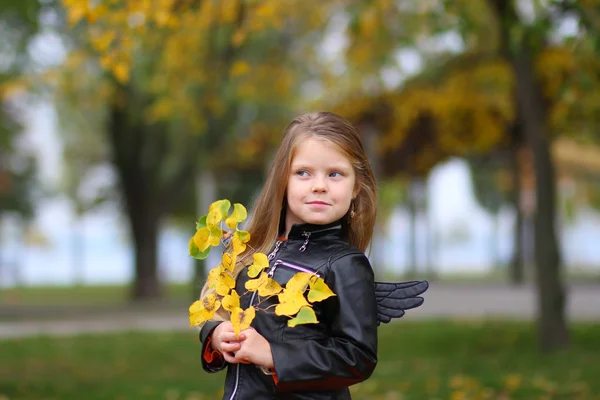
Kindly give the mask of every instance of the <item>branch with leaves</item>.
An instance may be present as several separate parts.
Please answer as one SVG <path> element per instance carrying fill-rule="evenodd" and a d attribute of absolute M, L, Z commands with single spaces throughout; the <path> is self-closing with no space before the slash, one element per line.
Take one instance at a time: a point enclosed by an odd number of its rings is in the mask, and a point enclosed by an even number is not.
<path fill-rule="evenodd" d="M 210 293 L 190 306 L 189 311 L 190 326 L 197 326 L 213 318 L 216 312 L 221 308 L 228 311 L 236 335 L 251 325 L 257 311 L 269 312 L 270 306 L 264 309 L 259 306 L 276 295 L 278 300 L 274 312 L 278 316 L 289 316 L 288 326 L 293 327 L 301 324 L 318 323 L 316 315 L 312 307 L 314 303 L 322 301 L 335 295 L 322 278 L 313 273 L 303 272 L 296 273 L 283 287 L 264 271 L 269 267 L 269 259 L 264 253 L 252 252 L 253 262 L 246 270 L 249 278 L 245 285 L 247 292 L 256 292 L 261 299 L 257 304 L 242 309 L 240 305 L 240 296 L 235 289 L 236 281 L 233 272 L 239 256 L 246 252 L 247 244 L 250 238 L 249 232 L 237 228 L 247 217 L 247 212 L 244 206 L 238 203 L 234 204 L 233 209 L 230 215 L 231 204 L 229 200 L 220 200 L 211 204 L 207 215 L 201 217 L 196 224 L 196 232 L 189 242 L 189 253 L 193 258 L 202 259 L 207 257 L 213 247 L 222 246 L 223 250 L 220 264 L 209 272 L 207 282 Z M 223 228 L 223 221 L 227 229 Z"/>

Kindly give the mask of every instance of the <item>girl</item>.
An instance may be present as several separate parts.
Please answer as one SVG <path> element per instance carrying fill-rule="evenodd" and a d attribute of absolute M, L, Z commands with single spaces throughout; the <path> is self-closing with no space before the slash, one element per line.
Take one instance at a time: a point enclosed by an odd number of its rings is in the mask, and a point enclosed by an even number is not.
<path fill-rule="evenodd" d="M 269 275 L 282 286 L 297 272 L 309 270 L 321 276 L 336 295 L 313 305 L 319 323 L 287 327 L 287 317 L 258 311 L 250 328 L 241 332 L 237 339 L 226 313 L 206 323 L 201 327 L 202 365 L 207 372 L 216 372 L 228 367 L 223 399 L 350 399 L 349 386 L 365 380 L 371 375 L 377 363 L 377 308 L 372 267 L 364 253 L 373 233 L 376 211 L 376 183 L 357 131 L 350 123 L 339 116 L 327 111 L 302 115 L 293 120 L 287 128 L 266 181 L 258 198 L 248 227 L 251 237 L 245 259 L 255 251 L 267 254 L 270 261 Z M 243 262 L 238 262 L 234 271 L 237 293 L 245 293 L 241 298 L 242 309 L 259 302 L 256 293 L 246 293 L 245 283 L 248 279 Z M 277 301 L 276 296 L 260 305 L 265 308 Z M 202 297 L 210 293 L 205 285 Z"/>

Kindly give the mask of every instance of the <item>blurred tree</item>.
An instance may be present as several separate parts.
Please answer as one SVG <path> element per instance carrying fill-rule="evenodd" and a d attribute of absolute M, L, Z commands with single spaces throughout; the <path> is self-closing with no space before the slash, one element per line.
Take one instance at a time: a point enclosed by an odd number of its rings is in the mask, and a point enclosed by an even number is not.
<path fill-rule="evenodd" d="M 107 136 L 131 228 L 136 257 L 133 298 L 148 298 L 160 295 L 156 258 L 156 238 L 164 218 L 180 201 L 187 187 L 199 184 L 200 171 L 215 171 L 216 161 L 227 154 L 245 150 L 233 148 L 230 141 L 234 136 L 247 137 L 251 125 L 257 118 L 280 123 L 289 116 L 289 105 L 294 103 L 300 90 L 296 74 L 303 69 L 302 62 L 315 56 L 310 42 L 303 38 L 303 32 L 312 32 L 323 23 L 323 8 L 315 1 L 294 2 L 290 4 L 276 2 L 224 1 L 121 1 L 96 3 L 83 0 L 64 0 L 65 16 L 72 29 L 69 35 L 70 54 L 65 63 L 60 84 L 62 92 L 71 96 L 70 103 L 83 111 L 87 104 L 104 113 Z"/>
<path fill-rule="evenodd" d="M 23 77 L 31 65 L 31 60 L 27 48 L 29 41 L 37 32 L 39 27 L 37 18 L 40 7 L 38 0 L 25 0 L 17 2 L 4 2 L 0 4 L 0 35 L 3 39 L 0 43 L 0 221 L 3 214 L 9 212 L 17 213 L 21 217 L 23 226 L 22 232 L 27 232 L 34 215 L 34 203 L 39 190 L 39 183 L 36 176 L 37 170 L 37 163 L 35 157 L 29 152 L 19 147 L 17 143 L 23 130 L 24 107 L 27 99 L 24 92 Z"/>
<path fill-rule="evenodd" d="M 371 2 L 354 2 L 348 17 L 349 44 L 346 48 L 347 71 L 326 81 L 339 83 L 341 79 L 348 78 L 347 91 L 337 93 L 338 104 L 357 121 L 368 119 L 381 133 L 382 154 L 400 154 L 395 167 L 403 167 L 407 174 L 426 170 L 448 155 L 469 156 L 486 153 L 499 146 L 510 146 L 512 141 L 509 131 L 517 116 L 521 135 L 531 152 L 535 174 L 535 193 L 538 200 L 535 212 L 535 248 L 540 322 L 538 328 L 541 347 L 545 349 L 561 348 L 569 342 L 564 316 L 564 293 L 560 277 L 559 256 L 554 224 L 555 208 L 555 183 L 552 160 L 549 154 L 551 134 L 567 134 L 591 128 L 570 124 L 576 113 L 595 109 L 591 96 L 585 106 L 575 104 L 582 99 L 578 85 L 597 81 L 576 72 L 578 60 L 586 59 L 586 71 L 593 76 L 594 56 L 583 48 L 585 32 L 565 37 L 560 25 L 571 17 L 561 7 L 564 2 L 528 3 L 498 0 L 459 2 L 454 1 L 401 3 L 379 0 Z M 420 75 L 420 79 L 404 82 L 406 61 L 412 59 L 412 65 L 434 63 L 439 67 Z M 586 14 L 584 20 L 591 20 L 590 26 L 597 26 L 598 2 L 568 2 L 568 6 Z M 394 85 L 384 78 L 395 74 L 399 77 Z M 349 93 L 352 101 L 338 101 Z M 407 149 L 408 153 L 398 153 L 398 149 Z M 412 142 L 420 146 L 407 146 Z"/>
<path fill-rule="evenodd" d="M 565 295 L 560 272 L 560 258 L 556 235 L 555 223 L 556 209 L 556 180 L 553 162 L 550 153 L 551 140 L 548 109 L 541 84 L 536 74 L 533 58 L 547 45 L 548 35 L 551 25 L 551 11 L 538 7 L 534 12 L 533 22 L 528 23 L 518 14 L 512 2 L 487 0 L 495 15 L 500 33 L 499 52 L 511 62 L 516 82 L 516 105 L 522 120 L 524 136 L 532 154 L 535 177 L 536 206 L 534 215 L 535 225 L 535 257 L 539 320 L 538 331 L 540 346 L 545 350 L 552 350 L 568 346 L 568 331 L 565 318 Z"/>
<path fill-rule="evenodd" d="M 84 282 L 85 260 L 85 233 L 84 218 L 86 214 L 112 199 L 116 197 L 112 184 L 110 165 L 106 163 L 108 148 L 98 132 L 101 121 L 89 114 L 84 120 L 79 113 L 68 114 L 70 110 L 63 108 L 61 112 L 61 125 L 60 134 L 62 138 L 63 148 L 62 158 L 63 162 L 63 171 L 61 183 L 62 189 L 71 203 L 73 210 L 73 220 L 71 226 L 71 258 L 73 275 L 76 283 L 81 286 Z M 94 132 L 94 134 L 81 134 L 81 131 Z"/>

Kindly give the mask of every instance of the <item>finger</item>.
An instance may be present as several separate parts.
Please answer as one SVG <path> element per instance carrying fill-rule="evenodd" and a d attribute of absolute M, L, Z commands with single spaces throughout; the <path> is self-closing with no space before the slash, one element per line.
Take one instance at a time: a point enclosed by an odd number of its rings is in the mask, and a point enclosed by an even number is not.
<path fill-rule="evenodd" d="M 241 349 L 241 344 L 237 342 L 222 342 L 220 348 L 221 346 L 221 352 L 235 352 Z"/>
<path fill-rule="evenodd" d="M 241 354 L 240 352 L 239 352 L 235 354 L 235 359 L 240 363 L 246 364 L 250 364 L 251 362 L 251 358 L 250 360 L 249 356 Z"/>
<path fill-rule="evenodd" d="M 243 334 L 247 334 L 247 333 L 251 334 L 256 331 L 255 330 L 253 327 L 250 327 L 246 329 L 241 331 L 240 333 L 240 337 Z"/>
<path fill-rule="evenodd" d="M 232 332 L 224 332 L 226 333 L 222 333 L 219 337 L 220 341 L 225 342 L 233 342 L 241 340 Z"/>
<path fill-rule="evenodd" d="M 225 361 L 231 364 L 238 364 L 239 362 L 232 353 L 224 352 L 226 353 L 222 353 Z"/>

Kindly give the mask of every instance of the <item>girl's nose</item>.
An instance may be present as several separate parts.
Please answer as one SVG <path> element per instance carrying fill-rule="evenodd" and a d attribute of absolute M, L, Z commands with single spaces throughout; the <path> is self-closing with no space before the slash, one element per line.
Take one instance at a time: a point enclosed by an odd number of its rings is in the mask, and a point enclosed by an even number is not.
<path fill-rule="evenodd" d="M 323 179 L 317 178 L 314 181 L 314 183 L 312 189 L 313 193 L 322 193 L 327 191 L 327 187 Z"/>

